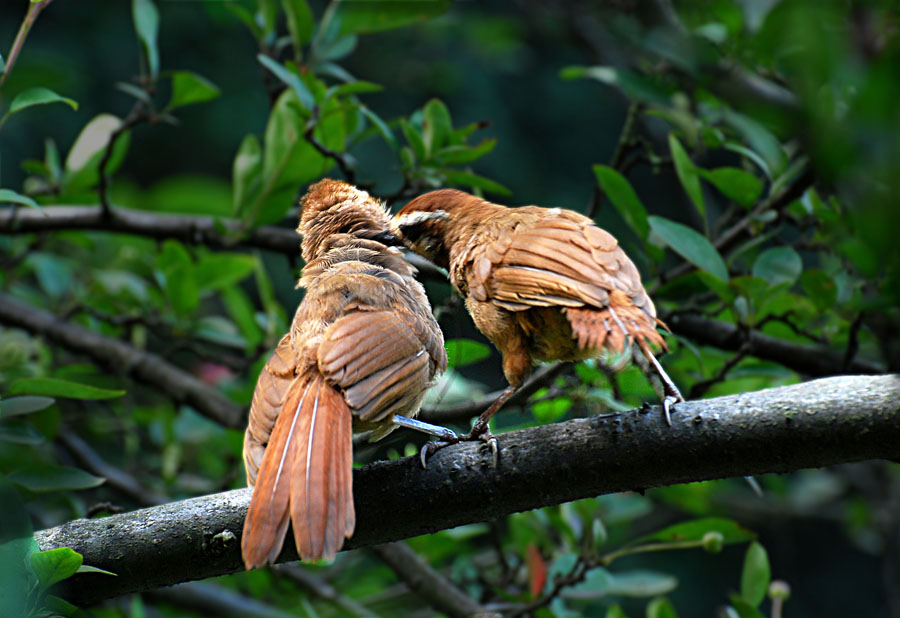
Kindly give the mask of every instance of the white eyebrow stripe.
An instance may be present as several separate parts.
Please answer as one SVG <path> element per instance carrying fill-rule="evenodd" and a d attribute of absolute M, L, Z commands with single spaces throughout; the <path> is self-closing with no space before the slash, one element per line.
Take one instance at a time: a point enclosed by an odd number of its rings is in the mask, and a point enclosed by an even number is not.
<path fill-rule="evenodd" d="M 449 214 L 443 210 L 436 210 L 434 211 L 417 211 L 405 214 L 397 218 L 397 227 L 410 227 L 434 220 L 449 220 Z"/>

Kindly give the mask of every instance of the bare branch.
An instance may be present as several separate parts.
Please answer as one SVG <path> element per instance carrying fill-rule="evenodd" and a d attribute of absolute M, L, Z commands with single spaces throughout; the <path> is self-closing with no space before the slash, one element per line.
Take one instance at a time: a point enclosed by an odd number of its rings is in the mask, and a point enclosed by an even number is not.
<path fill-rule="evenodd" d="M 452 617 L 465 618 L 474 614 L 487 611 L 435 570 L 424 560 L 403 542 L 396 542 L 370 547 L 371 551 L 394 571 L 400 580 L 406 583 L 412 591 L 428 602 L 431 607 Z"/>
<path fill-rule="evenodd" d="M 354 496 L 358 517 L 355 535 L 345 545 L 349 549 L 385 543 L 525 510 L 606 493 L 733 476 L 756 475 L 877 458 L 900 458 L 900 375 L 836 377 L 752 393 L 677 404 L 673 411 L 673 427 L 666 427 L 659 407 L 589 417 L 500 435 L 500 465 L 493 469 L 489 449 L 479 442 L 450 446 L 431 457 L 428 470 L 422 470 L 416 457 L 370 464 L 354 471 Z M 244 489 L 206 496 L 96 520 L 77 520 L 34 535 L 41 549 L 68 546 L 83 554 L 85 563 L 118 573 L 116 578 L 91 574 L 74 576 L 68 595 L 73 602 L 85 606 L 106 598 L 241 570 L 240 536 L 251 491 Z M 296 560 L 296 552 L 289 542 L 280 560 Z"/>
<path fill-rule="evenodd" d="M 23 329 L 79 354 L 84 354 L 104 366 L 155 387 L 175 401 L 188 404 L 200 413 L 227 427 L 238 427 L 243 424 L 244 408 L 233 402 L 219 391 L 154 354 L 140 350 L 120 340 L 97 333 L 75 324 L 60 320 L 56 315 L 23 302 L 8 294 L 0 293 L 0 323 Z"/>

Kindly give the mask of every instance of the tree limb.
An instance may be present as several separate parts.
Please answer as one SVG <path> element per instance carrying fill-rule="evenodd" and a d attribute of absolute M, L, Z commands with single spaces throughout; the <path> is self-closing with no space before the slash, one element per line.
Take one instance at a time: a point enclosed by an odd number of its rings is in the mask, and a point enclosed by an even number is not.
<path fill-rule="evenodd" d="M 877 364 L 867 360 L 854 358 L 846 367 L 843 355 L 824 346 L 803 344 L 787 341 L 752 330 L 745 334 L 736 325 L 695 314 L 676 313 L 669 316 L 664 316 L 664 320 L 674 333 L 688 338 L 700 344 L 709 345 L 725 350 L 738 350 L 748 343 L 747 354 L 763 359 L 775 361 L 806 376 L 819 377 L 849 373 L 875 374 L 883 372 L 883 368 Z"/>
<path fill-rule="evenodd" d="M 673 410 L 673 427 L 666 427 L 659 406 L 580 419 L 501 434 L 499 466 L 492 468 L 490 451 L 484 444 L 472 442 L 451 446 L 435 454 L 424 471 L 415 457 L 374 463 L 354 471 L 354 497 L 357 509 L 356 534 L 345 544 L 348 549 L 380 544 L 518 512 L 605 493 L 734 476 L 774 473 L 874 458 L 900 458 L 900 375 L 836 377 L 751 393 L 677 404 Z M 246 488 L 94 520 L 77 520 L 34 534 L 40 548 L 70 547 L 83 554 L 85 564 L 113 571 L 118 577 L 89 574 L 74 576 L 68 596 L 76 604 L 89 605 L 114 596 L 240 571 L 240 536 L 251 491 Z M 297 559 L 292 543 L 287 543 L 280 560 Z"/>
<path fill-rule="evenodd" d="M 369 550 L 394 571 L 401 580 L 408 585 L 411 590 L 425 600 L 433 608 L 454 618 L 462 618 L 487 611 L 469 597 L 433 568 L 407 545 L 403 541 L 372 546 Z"/>
<path fill-rule="evenodd" d="M 21 328 L 77 353 L 86 355 L 102 365 L 132 377 L 156 388 L 177 402 L 188 404 L 200 413 L 225 426 L 236 428 L 242 426 L 244 418 L 244 408 L 233 402 L 219 391 L 154 354 L 140 350 L 120 340 L 103 335 L 69 322 L 61 321 L 56 315 L 23 302 L 8 294 L 0 293 L 0 323 Z"/>

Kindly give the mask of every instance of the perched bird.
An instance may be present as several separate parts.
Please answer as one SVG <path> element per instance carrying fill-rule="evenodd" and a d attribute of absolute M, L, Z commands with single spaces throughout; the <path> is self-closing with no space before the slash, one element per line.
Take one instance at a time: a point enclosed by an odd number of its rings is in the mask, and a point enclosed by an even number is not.
<path fill-rule="evenodd" d="M 298 552 L 303 560 L 331 559 L 354 531 L 355 517 L 352 489 L 352 431 L 374 430 L 373 439 L 381 438 L 399 424 L 451 437 L 456 434 L 405 418 L 414 416 L 437 372 L 444 371 L 447 361 L 441 333 L 421 285 L 414 278 L 415 269 L 405 261 L 399 249 L 390 246 L 389 219 L 384 207 L 366 193 L 346 183 L 325 179 L 312 186 L 303 199 L 300 226 L 304 267 L 299 285 L 307 290 L 289 329 L 262 371 L 253 395 L 243 454 L 249 483 L 254 488 L 242 536 L 242 556 L 247 570 L 276 561 L 291 522 Z"/>
<path fill-rule="evenodd" d="M 595 225 L 589 218 L 569 210 L 531 206 L 508 208 L 460 191 L 447 189 L 427 193 L 411 201 L 392 218 L 392 231 L 403 239 L 407 246 L 449 272 L 451 281 L 463 297 L 476 326 L 501 351 L 504 374 L 510 386 L 480 417 L 466 438 L 488 437 L 496 459 L 496 442 L 488 432 L 488 421 L 524 381 L 536 361 L 580 360 L 599 356 L 604 348 L 618 352 L 639 348 L 633 357 L 649 378 L 664 405 L 666 421 L 670 423 L 670 405 L 685 400 L 654 356 L 654 348 L 666 350 L 666 343 L 656 329 L 658 322 L 654 305 L 644 289 L 638 271 L 612 235 Z"/>

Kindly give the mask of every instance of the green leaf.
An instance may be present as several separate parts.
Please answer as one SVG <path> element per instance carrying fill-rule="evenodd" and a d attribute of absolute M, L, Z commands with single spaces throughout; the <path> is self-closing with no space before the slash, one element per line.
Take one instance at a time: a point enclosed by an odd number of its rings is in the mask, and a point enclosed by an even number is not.
<path fill-rule="evenodd" d="M 724 282 L 728 282 L 728 270 L 718 252 L 708 239 L 691 228 L 658 216 L 649 216 L 648 220 L 652 232 L 656 235 L 666 244 L 690 263 L 707 272 Z"/>
<path fill-rule="evenodd" d="M 738 595 L 736 594 L 730 594 L 730 600 L 731 604 L 736 613 L 739 618 L 765 618 L 763 614 L 754 606 Z"/>
<path fill-rule="evenodd" d="M 248 350 L 254 350 L 262 340 L 263 333 L 256 319 L 256 310 L 245 292 L 238 286 L 225 286 L 220 293 L 224 304 L 229 315 L 246 342 Z"/>
<path fill-rule="evenodd" d="M 242 142 L 234 159 L 232 169 L 232 186 L 234 215 L 243 212 L 254 196 L 258 194 L 260 187 L 260 176 L 263 161 L 261 147 L 257 138 L 252 134 L 248 134 Z"/>
<path fill-rule="evenodd" d="M 15 419 L 0 421 L 0 442 L 4 442 L 32 446 L 43 443 L 46 439 L 29 423 Z"/>
<path fill-rule="evenodd" d="M 27 414 L 45 409 L 56 402 L 53 398 L 41 396 L 20 396 L 18 397 L 12 397 L 0 400 L 0 418 L 6 418 L 14 416 Z"/>
<path fill-rule="evenodd" d="M 88 615 L 76 606 L 61 598 L 53 595 L 46 595 L 43 600 L 44 609 L 52 611 L 54 616 L 61 616 L 77 618 L 87 618 Z M 81 568 L 85 568 L 83 565 Z"/>
<path fill-rule="evenodd" d="M 614 604 L 609 606 L 605 615 L 605 618 L 628 618 L 628 617 L 618 604 Z"/>
<path fill-rule="evenodd" d="M 571 409 L 573 402 L 570 397 L 556 397 L 556 398 L 535 402 L 532 406 L 532 411 L 536 419 L 543 424 L 548 424 L 557 421 Z"/>
<path fill-rule="evenodd" d="M 315 100 L 309 89 L 303 81 L 297 74 L 268 56 L 263 54 L 258 54 L 257 58 L 260 63 L 294 91 L 300 104 L 307 110 L 311 110 L 315 104 Z"/>
<path fill-rule="evenodd" d="M 75 191 L 95 185 L 99 179 L 99 165 L 108 144 L 114 133 L 121 127 L 122 120 L 110 114 L 99 114 L 83 127 L 68 153 L 65 164 L 64 191 Z M 123 161 L 128 149 L 130 138 L 129 132 L 124 132 L 116 142 L 107 167 L 107 174 L 113 174 Z"/>
<path fill-rule="evenodd" d="M 702 188 L 699 179 L 696 167 L 674 134 L 669 134 L 669 144 L 677 175 L 683 187 L 691 200 L 697 209 L 700 215 L 705 227 L 707 223 L 705 205 L 702 193 Z"/>
<path fill-rule="evenodd" d="M 342 2 L 338 4 L 333 18 L 339 25 L 339 34 L 366 33 L 396 28 L 433 18 L 446 12 L 451 4 L 450 0 L 407 0 L 388 2 L 382 0 L 359 0 L 351 2 Z"/>
<path fill-rule="evenodd" d="M 460 367 L 478 362 L 490 356 L 490 347 L 480 342 L 467 339 L 450 339 L 445 342 L 448 358 L 448 368 Z"/>
<path fill-rule="evenodd" d="M 605 165 L 594 165 L 593 170 L 600 186 L 627 224 L 643 240 L 647 239 L 649 232 L 649 225 L 646 209 L 638 197 L 628 180 L 615 169 Z"/>
<path fill-rule="evenodd" d="M 63 466 L 32 463 L 25 469 L 15 471 L 8 475 L 8 479 L 12 482 L 22 486 L 33 492 L 39 493 L 57 491 L 89 489 L 100 485 L 105 482 L 104 478 L 92 475 L 80 469 Z"/>
<path fill-rule="evenodd" d="M 188 71 L 175 71 L 172 75 L 172 95 L 167 108 L 170 111 L 177 108 L 214 99 L 220 95 L 220 90 L 211 82 L 198 74 Z"/>
<path fill-rule="evenodd" d="M 415 127 L 410 124 L 406 119 L 400 118 L 400 124 L 401 130 L 407 142 L 412 149 L 416 157 L 420 161 L 424 161 L 426 158 L 426 149 L 424 141 L 422 137 Z"/>
<path fill-rule="evenodd" d="M 351 82 L 332 87 L 328 89 L 328 96 L 341 97 L 351 95 L 378 92 L 384 90 L 382 85 L 363 80 L 357 80 Z"/>
<path fill-rule="evenodd" d="M 77 111 L 78 107 L 78 103 L 70 98 L 62 97 L 48 88 L 40 87 L 35 87 L 24 91 L 18 94 L 13 100 L 7 114 L 12 114 L 32 106 L 40 105 L 59 102 L 64 103 Z"/>
<path fill-rule="evenodd" d="M 26 258 L 26 262 L 32 269 L 42 289 L 54 300 L 59 301 L 70 289 L 74 279 L 72 270 L 68 262 L 54 254 L 41 252 L 33 252 Z"/>
<path fill-rule="evenodd" d="M 677 618 L 677 614 L 674 607 L 668 599 L 662 598 L 655 598 L 646 606 L 646 618 Z"/>
<path fill-rule="evenodd" d="M 441 164 L 446 165 L 454 165 L 470 163 L 481 158 L 493 150 L 497 143 L 497 138 L 484 139 L 484 140 L 475 146 L 463 145 L 452 145 L 444 147 L 437 153 L 437 157 Z"/>
<path fill-rule="evenodd" d="M 160 62 L 157 41 L 159 22 L 158 10 L 152 0 L 132 0 L 132 7 L 133 20 L 135 29 L 145 54 L 151 79 L 158 75 Z"/>
<path fill-rule="evenodd" d="M 798 253 L 791 247 L 779 247 L 769 249 L 760 254 L 755 261 L 752 268 L 752 274 L 768 281 L 771 286 L 783 283 L 794 284 L 800 276 L 803 270 L 802 260 Z"/>
<path fill-rule="evenodd" d="M 511 191 L 502 185 L 494 181 L 470 172 L 455 170 L 445 169 L 441 171 L 449 184 L 466 186 L 479 189 L 502 196 L 508 196 L 512 194 Z"/>
<path fill-rule="evenodd" d="M 702 518 L 672 525 L 652 534 L 636 540 L 631 544 L 641 544 L 649 542 L 664 542 L 701 541 L 708 532 L 716 532 L 721 533 L 724 545 L 748 541 L 755 539 L 755 534 L 733 521 L 725 518 Z"/>
<path fill-rule="evenodd" d="M 312 12 L 306 0 L 282 0 L 281 4 L 285 13 L 288 28 L 295 50 L 295 57 L 299 57 L 302 46 L 311 40 L 314 28 L 314 20 Z"/>
<path fill-rule="evenodd" d="M 64 547 L 50 550 L 32 553 L 29 558 L 32 569 L 38 577 L 41 587 L 44 591 L 53 585 L 74 575 L 82 565 L 83 559 L 82 555 L 69 548 Z"/>
<path fill-rule="evenodd" d="M 766 550 L 759 543 L 754 541 L 750 545 L 746 553 L 741 578 L 741 598 L 756 608 L 765 598 L 771 577 L 770 566 Z"/>
<path fill-rule="evenodd" d="M 837 300 L 837 286 L 833 278 L 823 271 L 819 269 L 810 269 L 803 272 L 800 278 L 800 284 L 804 292 L 816 306 L 818 309 L 823 310 L 834 307 Z"/>
<path fill-rule="evenodd" d="M 426 158 L 431 158 L 445 143 L 449 137 L 452 131 L 452 123 L 449 111 L 444 103 L 438 99 L 432 99 L 426 103 L 423 109 L 423 134 L 426 154 Z"/>
<path fill-rule="evenodd" d="M 22 378 L 12 383 L 6 394 L 14 395 L 23 394 L 86 400 L 100 400 L 120 397 L 125 394 L 125 390 L 114 390 L 99 388 L 94 386 L 53 378 L 38 377 L 40 378 Z"/>
<path fill-rule="evenodd" d="M 27 196 L 18 193 L 9 189 L 0 189 L 0 203 L 6 202 L 22 204 L 40 210 L 42 210 L 35 200 Z"/>
<path fill-rule="evenodd" d="M 698 173 L 717 188 L 723 195 L 742 206 L 749 207 L 759 198 L 763 189 L 763 184 L 757 177 L 750 173 L 741 169 L 732 167 L 722 167 L 711 170 L 697 169 Z"/>
<path fill-rule="evenodd" d="M 360 105 L 359 109 L 364 116 L 373 124 L 391 148 L 396 151 L 398 147 L 398 145 L 395 137 L 389 126 L 377 114 L 367 107 L 363 105 Z"/>
<path fill-rule="evenodd" d="M 164 276 L 164 287 L 167 297 L 173 308 L 179 316 L 186 317 L 199 305 L 199 290 L 194 265 L 187 251 L 177 240 L 167 240 L 163 246 L 163 250 L 159 258 L 159 264 Z"/>
<path fill-rule="evenodd" d="M 596 66 L 592 67 L 576 66 L 564 67 L 560 72 L 560 78 L 566 80 L 589 78 L 619 89 L 631 100 L 658 104 L 666 107 L 671 104 L 669 92 L 643 76 L 634 72 L 610 66 Z"/>
<path fill-rule="evenodd" d="M 741 134 L 746 142 L 754 152 L 758 153 L 765 161 L 771 178 L 777 178 L 785 169 L 788 159 L 776 137 L 757 121 L 727 108 L 724 112 L 724 119 Z"/>
<path fill-rule="evenodd" d="M 629 571 L 612 573 L 607 592 L 610 595 L 638 598 L 643 598 L 665 594 L 675 589 L 678 584 L 678 580 L 675 576 L 654 571 L 644 570 Z"/>
<path fill-rule="evenodd" d="M 107 570 L 92 566 L 83 564 L 78 569 L 77 573 L 95 573 L 108 575 L 113 576 L 117 576 L 117 574 Z"/>
<path fill-rule="evenodd" d="M 257 259 L 253 256 L 238 254 L 215 253 L 205 257 L 197 263 L 194 272 L 200 293 L 216 290 L 237 283 L 251 274 L 255 268 Z"/>

